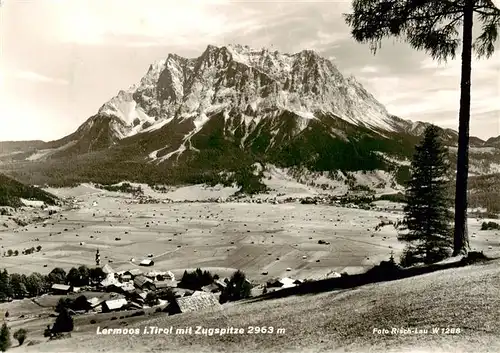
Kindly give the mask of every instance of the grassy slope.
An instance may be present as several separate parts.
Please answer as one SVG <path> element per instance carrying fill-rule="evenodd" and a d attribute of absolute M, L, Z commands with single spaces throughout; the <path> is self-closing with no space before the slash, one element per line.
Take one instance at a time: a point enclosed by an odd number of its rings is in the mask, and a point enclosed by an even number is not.
<path fill-rule="evenodd" d="M 379 352 L 500 352 L 500 340 L 499 309 L 500 305 L 500 263 L 496 261 L 485 265 L 478 265 L 443 271 L 403 280 L 369 285 L 352 290 L 294 297 L 268 301 L 230 304 L 223 312 L 213 313 L 176 315 L 172 317 L 158 316 L 140 325 L 133 323 L 129 327 L 141 327 L 145 325 L 176 328 L 201 325 L 205 327 L 246 327 L 250 325 L 282 327 L 287 330 L 284 335 L 232 335 L 208 337 L 195 335 L 187 336 L 176 335 L 138 336 L 95 336 L 95 326 L 80 327 L 71 339 L 23 348 L 38 351 L 163 351 L 190 352 L 194 351 L 261 352 L 266 351 Z M 373 328 L 391 328 L 393 327 L 415 327 L 420 328 L 443 327 L 458 327 L 463 331 L 457 335 L 373 335 Z M 117 321 L 109 323 L 108 327 L 120 327 Z"/>
<path fill-rule="evenodd" d="M 38 188 L 30 186 L 25 185 L 2 174 L 0 174 L 0 206 L 5 206 L 18 207 L 23 205 L 20 198 L 29 199 L 34 199 L 38 200 L 43 201 L 48 204 L 55 204 L 56 200 L 56 197 Z"/>

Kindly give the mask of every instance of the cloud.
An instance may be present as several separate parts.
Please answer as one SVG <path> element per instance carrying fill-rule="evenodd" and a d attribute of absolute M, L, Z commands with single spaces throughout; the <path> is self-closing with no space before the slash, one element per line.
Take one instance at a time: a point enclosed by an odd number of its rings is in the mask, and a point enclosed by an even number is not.
<path fill-rule="evenodd" d="M 65 80 L 48 77 L 38 73 L 30 71 L 21 71 L 10 74 L 12 77 L 16 79 L 30 81 L 36 83 L 47 83 L 54 84 L 65 85 L 69 84 L 69 82 Z"/>
<path fill-rule="evenodd" d="M 126 38 L 136 36 L 150 39 L 141 43 L 143 46 L 148 43 L 175 45 L 186 44 L 193 40 L 206 42 L 234 31 L 250 27 L 258 22 L 257 18 L 253 19 L 249 18 L 239 21 L 244 13 L 232 13 L 230 1 L 181 1 L 149 0 L 145 6 L 138 5 L 137 1 L 123 0 L 111 0 L 107 1 L 97 0 L 76 0 L 76 1 L 56 3 L 59 18 L 55 25 L 60 29 L 56 38 L 62 43 L 85 45 L 104 45 L 109 44 L 116 45 L 116 39 L 120 37 Z"/>

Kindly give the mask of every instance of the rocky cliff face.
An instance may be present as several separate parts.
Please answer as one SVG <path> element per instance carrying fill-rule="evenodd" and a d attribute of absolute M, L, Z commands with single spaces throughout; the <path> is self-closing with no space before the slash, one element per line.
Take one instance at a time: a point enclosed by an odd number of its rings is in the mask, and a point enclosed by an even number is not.
<path fill-rule="evenodd" d="M 117 117 L 110 129 L 118 140 L 163 126 L 173 118 L 192 119 L 197 128 L 208 121 L 209 117 L 222 112 L 228 119 L 239 117 L 257 121 L 285 112 L 296 114 L 302 129 L 319 115 L 331 115 L 342 119 L 354 125 L 376 130 L 396 131 L 401 128 L 401 122 L 395 120 L 377 100 L 353 77 L 345 78 L 331 61 L 323 58 L 313 51 L 307 50 L 294 54 L 283 54 L 276 51 L 258 50 L 238 45 L 220 47 L 209 46 L 199 58 L 189 59 L 172 54 L 165 59 L 152 64 L 140 83 L 118 94 L 99 109 L 97 117 Z"/>

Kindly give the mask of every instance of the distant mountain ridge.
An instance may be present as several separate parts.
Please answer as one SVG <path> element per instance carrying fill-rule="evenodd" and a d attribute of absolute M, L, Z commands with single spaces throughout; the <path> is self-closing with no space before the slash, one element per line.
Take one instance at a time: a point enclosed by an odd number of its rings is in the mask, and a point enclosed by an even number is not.
<path fill-rule="evenodd" d="M 238 45 L 217 46 L 209 45 L 198 58 L 186 58 L 173 54 L 152 64 L 140 82 L 125 90 L 121 90 L 73 133 L 59 140 L 49 142 L 0 159 L 16 170 L 35 169 L 44 181 L 56 178 L 69 183 L 81 181 L 113 182 L 125 179 L 152 182 L 166 181 L 187 183 L 217 179 L 223 173 L 249 169 L 256 162 L 272 164 L 284 167 L 304 167 L 314 171 L 329 171 L 384 170 L 404 175 L 408 167 L 397 161 L 408 160 L 427 123 L 405 120 L 390 114 L 354 77 L 344 77 L 333 62 L 310 50 L 290 54 Z M 479 174 L 492 172 L 500 161 L 497 147 L 485 154 L 483 149 L 494 143 L 471 137 L 471 146 L 481 151 L 470 157 Z M 443 138 L 448 146 L 456 146 L 458 138 L 457 131 L 443 128 Z"/>

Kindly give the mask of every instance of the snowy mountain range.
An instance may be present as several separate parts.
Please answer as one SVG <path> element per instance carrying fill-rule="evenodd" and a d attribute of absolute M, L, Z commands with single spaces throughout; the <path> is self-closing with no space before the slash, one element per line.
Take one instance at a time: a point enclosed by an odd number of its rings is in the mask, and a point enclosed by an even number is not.
<path fill-rule="evenodd" d="M 95 180 L 99 181 L 123 178 L 154 182 L 158 179 L 192 183 L 228 170 L 233 172 L 257 162 L 268 163 L 288 168 L 299 166 L 315 171 L 387 170 L 397 174 L 413 153 L 413 147 L 428 124 L 394 117 L 353 77 L 344 77 L 333 62 L 310 50 L 289 54 L 264 49 L 258 50 L 239 45 L 215 46 L 209 45 L 199 58 L 185 58 L 172 54 L 152 64 L 139 83 L 121 91 L 102 106 L 72 134 L 56 141 L 18 145 L 17 150 L 7 143 L 0 143 L 0 163 L 11 163 L 43 171 L 42 175 L 67 173 L 71 182 Z M 500 156 L 498 138 L 485 141 L 472 137 L 471 146 L 479 149 L 479 175 L 494 172 Z M 457 140 L 457 132 L 446 128 L 443 135 L 452 152 Z"/>

